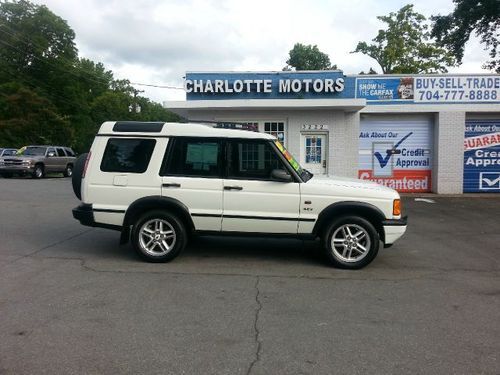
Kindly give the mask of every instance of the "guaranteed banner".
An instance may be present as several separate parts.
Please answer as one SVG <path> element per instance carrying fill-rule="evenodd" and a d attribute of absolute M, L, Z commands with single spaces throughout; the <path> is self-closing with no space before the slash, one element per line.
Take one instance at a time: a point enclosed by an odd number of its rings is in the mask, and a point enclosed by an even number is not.
<path fill-rule="evenodd" d="M 431 122 L 427 119 L 389 119 L 381 120 L 368 118 L 362 120 L 359 139 L 359 165 L 358 178 L 370 180 L 395 189 L 401 192 L 426 192 L 431 191 L 432 170 L 432 131 Z"/>
<path fill-rule="evenodd" d="M 467 120 L 464 143 L 464 167 L 463 192 L 471 192 L 500 193 L 500 119 L 496 120 Z"/>

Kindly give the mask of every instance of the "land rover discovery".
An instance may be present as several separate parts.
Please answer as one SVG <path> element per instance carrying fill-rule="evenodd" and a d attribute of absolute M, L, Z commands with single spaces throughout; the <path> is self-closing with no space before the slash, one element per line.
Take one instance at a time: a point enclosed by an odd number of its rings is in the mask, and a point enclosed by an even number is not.
<path fill-rule="evenodd" d="M 192 234 L 268 235 L 289 237 L 320 238 L 328 258 L 334 266 L 353 269 L 362 267 L 370 263 L 378 253 L 380 242 L 387 248 L 405 233 L 407 217 L 402 217 L 400 196 L 395 190 L 369 182 L 341 177 L 317 178 L 302 167 L 276 138 L 268 134 L 239 130 L 215 128 L 199 124 L 116 122 L 105 122 L 101 127 L 88 154 L 81 156 L 76 162 L 73 177 L 73 189 L 82 204 L 73 210 L 73 215 L 82 225 L 120 230 L 122 244 L 131 241 L 138 254 L 148 261 L 163 262 L 171 260 L 181 252 Z"/>

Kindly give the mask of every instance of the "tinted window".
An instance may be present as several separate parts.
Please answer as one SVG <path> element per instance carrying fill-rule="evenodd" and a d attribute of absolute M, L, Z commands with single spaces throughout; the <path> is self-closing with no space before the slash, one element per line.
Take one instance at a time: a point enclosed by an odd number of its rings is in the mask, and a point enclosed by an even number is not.
<path fill-rule="evenodd" d="M 168 175 L 191 176 L 220 177 L 221 151 L 221 145 L 218 140 L 202 139 L 174 138 L 169 141 L 174 143 L 169 148 L 169 155 L 165 172 Z"/>
<path fill-rule="evenodd" d="M 274 169 L 286 169 L 273 148 L 266 142 L 241 140 L 229 142 L 229 163 L 228 178 L 234 178 L 257 179 L 267 180 L 271 179 L 271 171 Z"/>
<path fill-rule="evenodd" d="M 32 147 L 27 147 L 23 149 L 21 149 L 19 153 L 20 155 L 31 156 L 40 156 L 40 155 L 44 156 L 46 152 L 47 148 L 45 147 L 39 147 L 36 146 Z"/>
<path fill-rule="evenodd" d="M 134 139 L 112 138 L 108 140 L 101 164 L 101 171 L 108 172 L 118 172 L 141 173 L 146 171 L 156 143 L 156 140 L 152 139 Z"/>
<path fill-rule="evenodd" d="M 56 149 L 57 151 L 57 156 L 61 157 L 65 157 L 66 155 L 63 149 L 62 148 L 58 148 Z"/>
<path fill-rule="evenodd" d="M 72 149 L 68 148 L 65 148 L 65 150 L 68 156 L 74 157 L 75 155 L 75 154 Z"/>

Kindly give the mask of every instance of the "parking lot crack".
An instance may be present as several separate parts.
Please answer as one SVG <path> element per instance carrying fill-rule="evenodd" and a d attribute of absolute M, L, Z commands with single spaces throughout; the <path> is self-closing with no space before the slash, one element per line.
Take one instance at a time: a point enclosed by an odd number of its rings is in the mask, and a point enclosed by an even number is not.
<path fill-rule="evenodd" d="M 36 250 L 35 250 L 28 254 L 26 254 L 16 259 L 9 263 L 10 264 L 14 263 L 22 259 L 26 258 L 31 257 L 43 251 L 61 244 L 83 235 L 93 230 L 93 228 L 86 230 L 78 233 L 71 236 L 58 241 L 45 246 Z"/>
<path fill-rule="evenodd" d="M 258 275 L 256 278 L 255 288 L 256 292 L 255 296 L 255 300 L 257 307 L 255 311 L 254 328 L 254 339 L 256 346 L 255 359 L 251 362 L 246 375 L 250 375 L 253 369 L 256 364 L 260 359 L 262 344 L 260 338 L 259 321 L 260 313 L 262 309 L 262 304 L 260 300 L 260 290 L 259 288 L 260 278 Z"/>

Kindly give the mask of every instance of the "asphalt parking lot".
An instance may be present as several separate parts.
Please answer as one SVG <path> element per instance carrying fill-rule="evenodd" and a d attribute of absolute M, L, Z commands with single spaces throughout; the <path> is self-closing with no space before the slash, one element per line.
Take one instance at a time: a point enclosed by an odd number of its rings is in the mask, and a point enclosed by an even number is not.
<path fill-rule="evenodd" d="M 43 180 L 0 178 L 0 374 L 287 374 L 500 374 L 500 197 L 432 197 L 435 203 L 416 201 L 413 196 L 404 198 L 404 206 L 411 219 L 407 235 L 390 249 L 384 249 L 370 266 L 357 272 L 331 268 L 322 256 L 317 243 L 294 240 L 244 239 L 206 237 L 193 240 L 184 253 L 170 264 L 148 264 L 139 260 L 129 245 L 118 246 L 118 232 L 83 227 L 71 217 L 71 209 L 78 204 L 68 179 L 52 178 Z"/>

